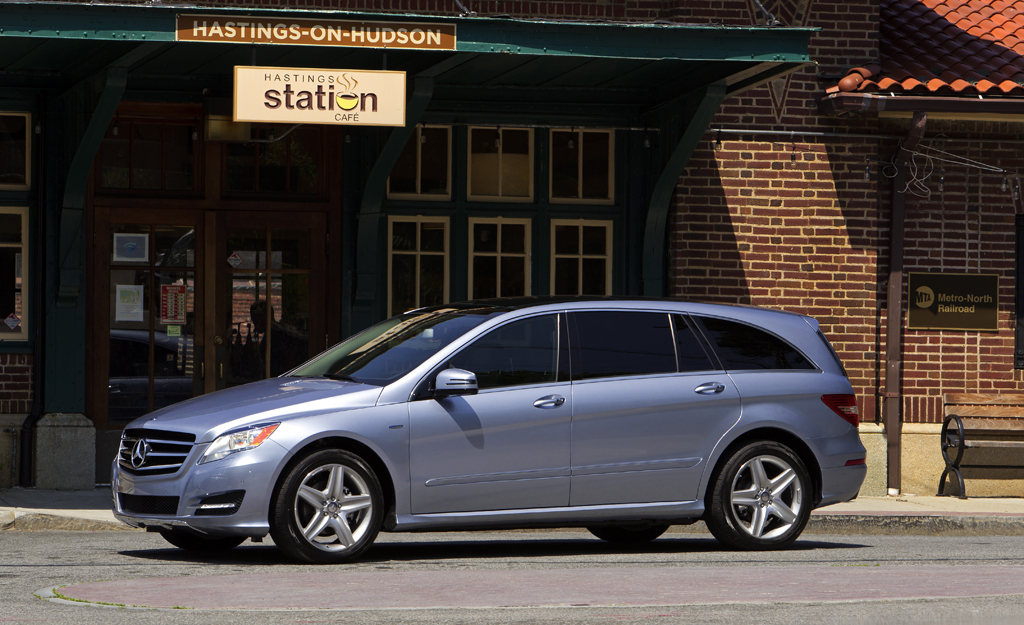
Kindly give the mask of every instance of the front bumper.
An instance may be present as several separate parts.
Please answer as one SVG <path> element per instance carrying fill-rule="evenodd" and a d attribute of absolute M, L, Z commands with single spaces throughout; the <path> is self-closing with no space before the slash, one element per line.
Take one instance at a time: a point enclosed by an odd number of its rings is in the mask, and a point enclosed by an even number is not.
<path fill-rule="evenodd" d="M 277 478 L 290 454 L 274 441 L 268 440 L 257 448 L 233 454 L 223 459 L 205 464 L 197 464 L 209 444 L 196 444 L 180 469 L 174 474 L 147 477 L 126 472 L 115 459 L 112 473 L 113 511 L 116 518 L 133 527 L 175 530 L 189 530 L 209 535 L 258 537 L 269 533 L 269 509 Z M 226 515 L 198 514 L 201 501 L 234 491 L 246 491 L 236 512 Z M 153 513 L 147 502 L 157 502 L 160 513 Z M 121 494 L 133 497 L 122 499 Z"/>

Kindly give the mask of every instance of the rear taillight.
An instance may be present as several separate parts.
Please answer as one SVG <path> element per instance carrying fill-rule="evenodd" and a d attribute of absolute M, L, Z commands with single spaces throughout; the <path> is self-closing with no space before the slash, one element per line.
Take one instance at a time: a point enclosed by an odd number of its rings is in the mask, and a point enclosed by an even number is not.
<path fill-rule="evenodd" d="M 840 395 L 823 395 L 822 400 L 828 407 L 845 420 L 855 427 L 859 426 L 859 417 L 855 395 L 849 394 L 844 394 Z"/>

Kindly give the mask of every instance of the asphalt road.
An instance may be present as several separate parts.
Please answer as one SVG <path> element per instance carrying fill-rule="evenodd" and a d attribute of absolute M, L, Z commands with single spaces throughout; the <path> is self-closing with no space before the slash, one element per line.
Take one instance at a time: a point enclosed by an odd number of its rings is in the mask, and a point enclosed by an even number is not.
<path fill-rule="evenodd" d="M 287 561 L 272 546 L 247 544 L 221 557 L 198 557 L 170 547 L 158 535 L 132 532 L 6 532 L 0 534 L 0 622 L 101 624 L 174 623 L 344 623 L 349 624 L 687 622 L 726 623 L 965 623 L 1020 622 L 1024 609 L 1024 539 L 1019 537 L 809 536 L 784 552 L 752 553 L 724 551 L 709 535 L 670 534 L 642 548 L 625 549 L 599 542 L 580 532 L 543 532 L 383 535 L 362 563 L 337 567 L 301 566 Z M 39 599 L 39 592 L 54 588 L 64 597 L 105 595 L 114 603 L 153 605 L 162 597 L 184 609 L 141 609 Z M 217 603 L 250 608 L 210 610 Z"/>

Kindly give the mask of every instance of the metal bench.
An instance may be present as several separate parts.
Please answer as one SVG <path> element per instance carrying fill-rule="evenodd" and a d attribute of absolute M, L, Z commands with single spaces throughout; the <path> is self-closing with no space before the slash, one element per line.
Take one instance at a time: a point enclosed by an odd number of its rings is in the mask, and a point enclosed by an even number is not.
<path fill-rule="evenodd" d="M 940 477 L 938 496 L 945 496 L 945 487 L 947 476 L 956 477 L 960 499 L 967 499 L 963 471 L 983 473 L 990 478 L 1019 477 L 998 472 L 1002 470 L 1024 470 L 1024 394 L 947 394 L 944 399 L 944 409 L 945 417 L 940 436 L 941 453 L 946 465 Z"/>

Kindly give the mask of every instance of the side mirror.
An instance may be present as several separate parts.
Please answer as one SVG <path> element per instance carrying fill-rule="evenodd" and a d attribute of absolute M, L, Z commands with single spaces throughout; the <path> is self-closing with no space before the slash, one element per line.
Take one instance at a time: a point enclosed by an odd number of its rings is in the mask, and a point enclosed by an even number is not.
<path fill-rule="evenodd" d="M 439 399 L 451 396 L 464 395 L 475 395 L 478 391 L 478 387 L 476 375 L 472 372 L 460 369 L 443 369 L 438 374 L 435 381 L 435 389 L 432 396 Z"/>

